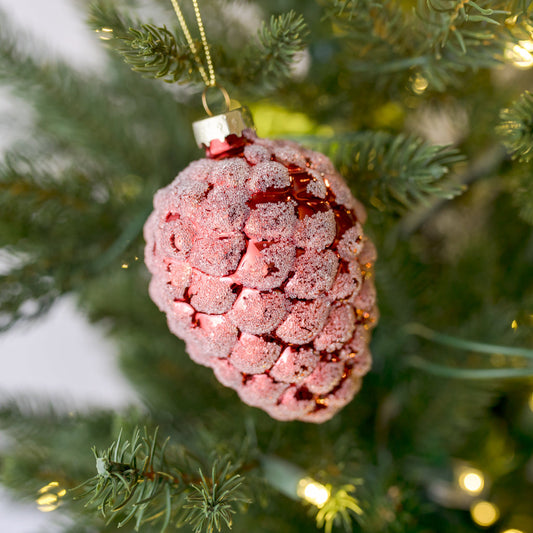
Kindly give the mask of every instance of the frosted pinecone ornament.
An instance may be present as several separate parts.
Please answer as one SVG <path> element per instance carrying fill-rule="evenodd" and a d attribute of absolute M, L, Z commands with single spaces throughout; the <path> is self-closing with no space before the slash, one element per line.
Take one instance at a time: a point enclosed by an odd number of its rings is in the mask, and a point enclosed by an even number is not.
<path fill-rule="evenodd" d="M 194 123 L 195 136 L 208 157 L 191 163 L 171 184 L 155 193 L 154 210 L 143 228 L 146 241 L 145 260 L 151 273 L 150 296 L 167 318 L 170 331 L 185 341 L 189 355 L 195 362 L 212 368 L 219 382 L 236 390 L 243 402 L 262 409 L 277 420 L 299 420 L 318 423 L 328 420 L 354 397 L 371 365 L 368 336 L 378 320 L 372 271 L 376 255 L 374 244 L 363 234 L 365 211 L 327 157 L 292 142 L 257 138 L 245 107 Z"/>

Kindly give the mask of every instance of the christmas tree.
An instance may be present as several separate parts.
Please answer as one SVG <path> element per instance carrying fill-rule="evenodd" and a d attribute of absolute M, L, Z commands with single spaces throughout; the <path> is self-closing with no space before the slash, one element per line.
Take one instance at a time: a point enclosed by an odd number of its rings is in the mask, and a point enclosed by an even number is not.
<path fill-rule="evenodd" d="M 0 279 L 0 329 L 41 317 L 61 295 L 72 294 L 92 322 L 104 324 L 120 351 L 120 368 L 141 394 L 143 408 L 70 414 L 20 398 L 0 406 L 0 428 L 12 438 L 0 453 L 0 481 L 20 497 L 71 517 L 63 532 L 126 531 L 261 531 L 468 532 L 533 532 L 533 399 L 531 384 L 533 349 L 533 96 L 527 91 L 533 79 L 533 26 L 531 1 L 431 0 L 201 1 L 200 10 L 208 46 L 197 27 L 193 2 L 95 0 L 87 9 L 87 19 L 111 57 L 104 75 L 96 76 L 59 62 L 41 62 L 28 54 L 14 26 L 3 24 L 0 36 L 0 78 L 3 84 L 34 107 L 34 134 L 5 153 L 0 164 L 0 243 L 11 267 Z M 236 393 L 220 384 L 209 369 L 194 363 L 149 296 L 150 275 L 144 263 L 143 225 L 153 209 L 153 196 L 192 161 L 206 157 L 194 142 L 190 124 L 204 117 L 199 98 L 206 84 L 211 106 L 224 108 L 215 87 L 224 87 L 233 100 L 250 107 L 261 138 L 287 138 L 329 157 L 369 216 L 363 230 L 376 246 L 378 259 L 369 275 L 375 281 L 380 318 L 371 340 L 373 365 L 355 399 L 323 424 L 278 420 L 242 402 Z M 192 37 L 186 35 L 174 12 L 182 13 Z"/>

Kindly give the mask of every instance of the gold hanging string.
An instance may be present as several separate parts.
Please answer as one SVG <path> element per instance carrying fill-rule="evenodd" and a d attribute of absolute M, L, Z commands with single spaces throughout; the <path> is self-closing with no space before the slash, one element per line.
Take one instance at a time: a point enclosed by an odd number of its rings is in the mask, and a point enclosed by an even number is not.
<path fill-rule="evenodd" d="M 205 31 L 198 4 L 198 0 L 192 0 L 193 5 L 199 31 L 207 65 L 208 70 L 208 74 L 207 74 L 195 44 L 192 38 L 181 9 L 177 0 L 171 0 L 171 2 L 175 11 L 191 52 L 198 66 L 199 72 L 207 88 L 217 86 L 214 69 L 207 41 Z"/>

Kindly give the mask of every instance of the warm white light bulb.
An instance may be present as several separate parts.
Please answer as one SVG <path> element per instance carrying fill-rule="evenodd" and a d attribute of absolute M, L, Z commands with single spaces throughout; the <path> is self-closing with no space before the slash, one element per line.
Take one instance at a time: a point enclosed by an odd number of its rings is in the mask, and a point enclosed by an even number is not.
<path fill-rule="evenodd" d="M 330 493 L 327 487 L 316 481 L 310 478 L 302 478 L 298 485 L 298 495 L 314 505 L 318 507 L 322 507 L 326 503 L 330 496 Z"/>
<path fill-rule="evenodd" d="M 412 88 L 415 93 L 420 95 L 421 94 L 426 90 L 429 84 L 427 79 L 422 76 L 418 73 L 412 83 Z"/>
<path fill-rule="evenodd" d="M 525 41 L 519 41 L 519 44 L 509 45 L 505 51 L 505 57 L 516 67 L 522 69 L 527 69 L 533 67 L 533 41 L 523 40 Z"/>
<path fill-rule="evenodd" d="M 459 475 L 458 482 L 460 488 L 469 493 L 475 495 L 481 494 L 485 484 L 484 477 L 481 471 L 471 468 L 464 468 Z"/>
<path fill-rule="evenodd" d="M 60 498 L 65 497 L 67 490 L 59 488 L 59 484 L 57 481 L 53 481 L 48 484 L 40 488 L 38 492 L 40 495 L 36 500 L 37 507 L 39 511 L 47 513 L 56 510 L 60 504 Z"/>
<path fill-rule="evenodd" d="M 477 501 L 471 506 L 470 511 L 472 519 L 475 523 L 483 527 L 489 527 L 497 521 L 499 517 L 499 509 L 493 504 L 489 502 L 485 501 Z"/>

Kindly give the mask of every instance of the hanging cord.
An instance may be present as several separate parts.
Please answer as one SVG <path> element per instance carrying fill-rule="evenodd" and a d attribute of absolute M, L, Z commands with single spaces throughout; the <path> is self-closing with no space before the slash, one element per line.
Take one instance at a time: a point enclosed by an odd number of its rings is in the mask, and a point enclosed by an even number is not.
<path fill-rule="evenodd" d="M 207 88 L 217 85 L 212 61 L 200 12 L 197 0 L 192 0 L 195 14 L 205 56 L 209 73 L 209 76 L 207 75 L 201 59 L 195 44 L 192 38 L 184 17 L 177 0 L 170 0 L 178 18 L 181 27 L 199 70 L 201 76 Z"/>
<path fill-rule="evenodd" d="M 198 0 L 192 0 L 196 19 L 207 66 L 207 73 L 198 50 L 194 42 L 180 7 L 177 0 L 170 0 L 175 11 L 191 52 L 198 67 L 199 72 L 206 86 L 202 95 L 202 102 L 207 115 L 212 116 L 213 114 L 207 102 L 207 90 L 212 87 L 218 88 L 222 93 L 227 110 L 230 110 L 230 99 L 226 90 L 217 84 L 212 60 L 198 3 Z"/>

